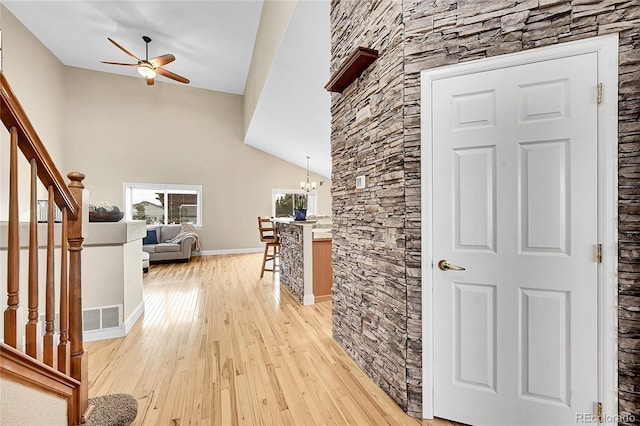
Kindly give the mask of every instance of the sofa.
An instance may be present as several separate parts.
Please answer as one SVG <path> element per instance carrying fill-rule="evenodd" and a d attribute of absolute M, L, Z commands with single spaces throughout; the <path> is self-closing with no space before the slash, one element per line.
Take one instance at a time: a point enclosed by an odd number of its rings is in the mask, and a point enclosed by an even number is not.
<path fill-rule="evenodd" d="M 143 240 L 143 251 L 148 253 L 150 262 L 188 261 L 191 257 L 193 251 L 199 248 L 198 235 L 195 233 L 184 229 L 183 225 L 155 225 L 147 227 L 147 235 Z"/>

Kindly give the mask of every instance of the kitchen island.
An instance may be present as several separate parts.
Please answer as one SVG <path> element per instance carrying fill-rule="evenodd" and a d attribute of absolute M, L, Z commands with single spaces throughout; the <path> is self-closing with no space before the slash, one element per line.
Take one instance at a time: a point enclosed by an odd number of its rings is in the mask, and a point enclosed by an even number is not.
<path fill-rule="evenodd" d="M 291 219 L 278 218 L 273 220 L 278 228 L 280 243 L 280 282 L 302 305 L 311 305 L 331 298 L 332 273 L 331 266 L 331 224 L 330 219 L 323 219 L 304 221 L 295 221 Z"/>

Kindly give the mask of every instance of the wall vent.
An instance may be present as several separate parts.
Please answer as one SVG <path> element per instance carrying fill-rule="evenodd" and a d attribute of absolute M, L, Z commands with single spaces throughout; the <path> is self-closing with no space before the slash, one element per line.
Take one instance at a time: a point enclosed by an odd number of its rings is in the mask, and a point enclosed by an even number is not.
<path fill-rule="evenodd" d="M 113 306 L 107 306 L 94 308 L 83 310 L 83 331 L 93 331 L 111 328 L 116 328 L 121 326 L 122 320 L 122 305 L 117 305 Z"/>

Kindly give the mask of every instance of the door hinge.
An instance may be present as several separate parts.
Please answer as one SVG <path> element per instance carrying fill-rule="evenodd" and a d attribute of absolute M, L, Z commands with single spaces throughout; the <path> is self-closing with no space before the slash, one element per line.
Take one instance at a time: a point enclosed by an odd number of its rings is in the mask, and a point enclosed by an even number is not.
<path fill-rule="evenodd" d="M 595 251 L 595 261 L 598 263 L 602 263 L 602 244 L 596 244 Z"/>
<path fill-rule="evenodd" d="M 602 83 L 598 83 L 597 88 L 597 103 L 598 105 L 602 103 L 603 97 L 603 85 Z"/>
<path fill-rule="evenodd" d="M 595 405 L 595 415 L 598 421 L 598 422 L 602 422 L 603 414 L 603 406 L 601 402 L 596 402 Z"/>

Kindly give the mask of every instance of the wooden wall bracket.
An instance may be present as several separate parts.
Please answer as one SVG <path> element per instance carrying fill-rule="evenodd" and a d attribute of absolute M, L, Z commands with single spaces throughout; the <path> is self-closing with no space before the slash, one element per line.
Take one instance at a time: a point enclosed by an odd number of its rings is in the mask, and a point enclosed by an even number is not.
<path fill-rule="evenodd" d="M 331 77 L 329 82 L 324 86 L 327 91 L 340 93 L 362 74 L 378 57 L 378 52 L 377 50 L 364 47 L 358 47 L 334 73 Z"/>

